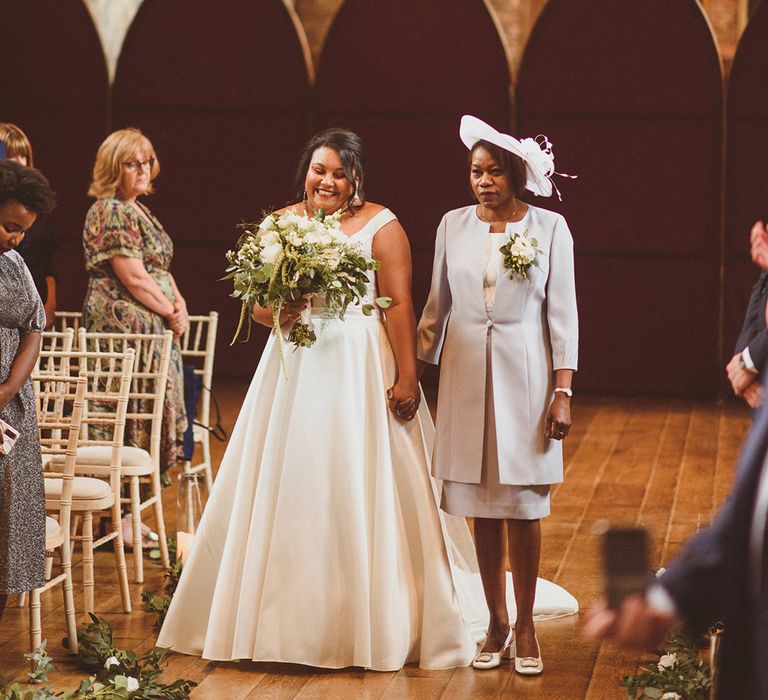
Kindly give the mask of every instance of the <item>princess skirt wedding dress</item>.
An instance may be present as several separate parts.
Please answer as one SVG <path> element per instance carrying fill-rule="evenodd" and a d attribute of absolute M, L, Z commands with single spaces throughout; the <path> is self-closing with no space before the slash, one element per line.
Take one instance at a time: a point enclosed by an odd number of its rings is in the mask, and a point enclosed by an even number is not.
<path fill-rule="evenodd" d="M 313 310 L 317 341 L 311 348 L 285 347 L 286 379 L 274 335 L 269 339 L 236 422 L 190 554 L 156 645 L 214 660 L 246 659 L 295 663 L 328 668 L 355 666 L 389 672 L 414 661 L 426 669 L 465 666 L 472 660 L 488 620 L 471 537 L 465 521 L 439 512 L 437 486 L 428 473 L 434 426 L 424 401 L 412 423 L 402 423 L 387 408 L 386 391 L 395 381 L 395 361 L 382 320 L 350 306 L 343 321 L 325 321 Z M 578 609 L 575 599 L 558 587 L 541 580 L 537 595 L 538 619 L 573 613 Z M 352 237 L 369 255 L 375 233 L 395 216 L 385 208 Z M 515 614 L 511 584 L 508 588 L 511 615 Z"/>

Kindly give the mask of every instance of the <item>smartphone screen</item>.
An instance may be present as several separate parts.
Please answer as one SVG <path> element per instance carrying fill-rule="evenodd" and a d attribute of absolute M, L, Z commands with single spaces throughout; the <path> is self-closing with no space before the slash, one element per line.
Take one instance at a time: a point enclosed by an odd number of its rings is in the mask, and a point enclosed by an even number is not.
<path fill-rule="evenodd" d="M 616 609 L 627 595 L 644 591 L 652 577 L 649 560 L 649 533 L 644 527 L 628 526 L 607 528 L 602 536 L 602 551 L 604 578 L 604 591 L 608 606 Z"/>

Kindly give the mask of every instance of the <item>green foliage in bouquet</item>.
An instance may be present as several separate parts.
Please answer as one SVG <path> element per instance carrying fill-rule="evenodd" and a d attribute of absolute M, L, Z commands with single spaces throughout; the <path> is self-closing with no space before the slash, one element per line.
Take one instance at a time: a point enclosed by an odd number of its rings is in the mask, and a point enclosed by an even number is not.
<path fill-rule="evenodd" d="M 340 231 L 341 211 L 327 217 L 321 208 L 314 217 L 301 216 L 292 210 L 279 214 L 267 215 L 261 225 L 240 223 L 239 228 L 243 230 L 235 249 L 227 253 L 228 266 L 224 280 L 233 280 L 232 297 L 241 301 L 241 314 L 232 344 L 236 341 L 247 323 L 246 342 L 250 336 L 252 311 L 256 305 L 272 308 L 274 331 L 280 339 L 279 316 L 286 302 L 320 296 L 325 317 L 342 319 L 349 304 L 360 304 L 364 314 L 371 315 L 375 305 L 363 302 L 369 284 L 368 273 L 378 269 L 380 263 L 365 254 Z M 317 339 L 310 320 L 295 323 L 288 340 L 296 346 L 310 347 Z M 386 309 L 392 301 L 386 296 L 376 299 L 376 305 Z"/>
<path fill-rule="evenodd" d="M 658 662 L 642 667 L 637 675 L 629 675 L 620 680 L 618 684 L 626 689 L 626 697 L 630 700 L 660 699 L 677 700 L 708 700 L 710 696 L 711 676 L 709 663 L 701 658 L 699 652 L 699 645 L 688 637 L 680 633 L 675 633 L 669 639 L 666 645 L 667 652 L 659 658 Z"/>

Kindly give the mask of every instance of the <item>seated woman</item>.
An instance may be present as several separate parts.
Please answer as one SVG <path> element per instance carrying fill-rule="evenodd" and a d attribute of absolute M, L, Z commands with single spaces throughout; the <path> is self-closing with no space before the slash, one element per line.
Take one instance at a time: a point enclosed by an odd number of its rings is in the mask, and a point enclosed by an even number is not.
<path fill-rule="evenodd" d="M 9 594 L 23 592 L 42 586 L 45 579 L 45 499 L 40 448 L 33 391 L 30 379 L 40 348 L 40 332 L 45 328 L 45 314 L 31 275 L 24 262 L 15 250 L 39 215 L 45 216 L 53 210 L 54 198 L 47 181 L 39 172 L 10 161 L 0 161 L 0 300 L 0 419 L 19 432 L 18 440 L 9 452 L 5 453 L 0 442 L 0 567 L 0 619 Z"/>

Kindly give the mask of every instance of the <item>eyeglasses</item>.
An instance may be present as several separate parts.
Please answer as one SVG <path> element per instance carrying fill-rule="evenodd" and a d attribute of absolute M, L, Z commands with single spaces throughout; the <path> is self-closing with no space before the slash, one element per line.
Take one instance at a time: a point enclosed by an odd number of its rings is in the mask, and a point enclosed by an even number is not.
<path fill-rule="evenodd" d="M 136 172 L 143 169 L 146 165 L 150 171 L 154 166 L 155 162 L 156 162 L 154 157 L 150 157 L 150 158 L 144 161 L 132 160 L 124 163 L 125 168 L 130 172 Z"/>

